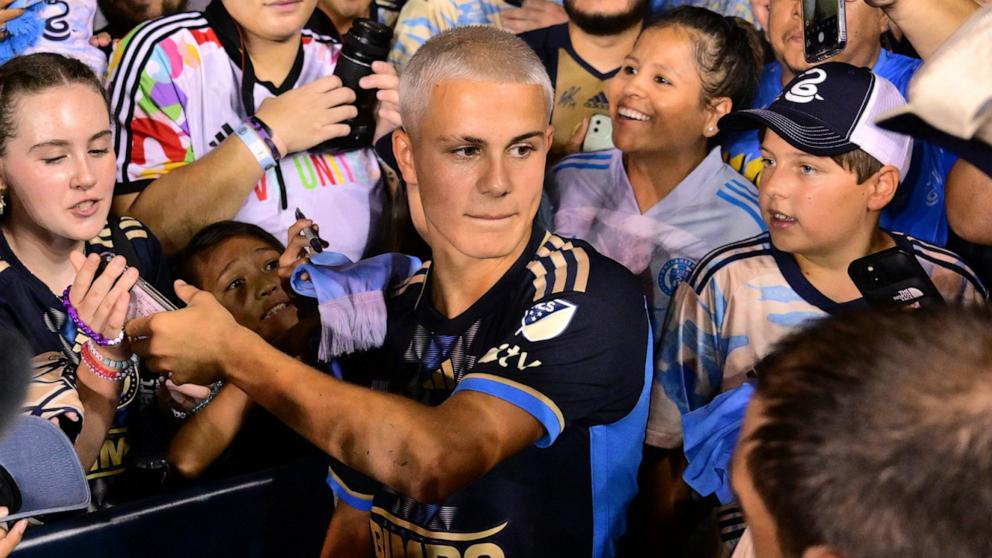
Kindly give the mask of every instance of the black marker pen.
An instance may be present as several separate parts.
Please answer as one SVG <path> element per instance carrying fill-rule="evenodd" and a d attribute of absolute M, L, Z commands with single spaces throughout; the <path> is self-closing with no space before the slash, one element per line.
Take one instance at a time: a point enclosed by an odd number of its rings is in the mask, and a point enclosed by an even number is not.
<path fill-rule="evenodd" d="M 323 250 L 322 242 L 318 234 L 315 230 L 313 226 L 304 229 L 303 234 L 307 240 L 310 247 L 315 253 L 321 253 Z M 295 208 L 295 215 L 298 220 L 306 218 L 299 208 Z"/>

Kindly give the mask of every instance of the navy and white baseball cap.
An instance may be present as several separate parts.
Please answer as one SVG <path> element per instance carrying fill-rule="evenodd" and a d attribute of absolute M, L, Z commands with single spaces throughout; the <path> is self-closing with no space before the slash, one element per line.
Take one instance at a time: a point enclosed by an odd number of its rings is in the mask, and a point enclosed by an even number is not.
<path fill-rule="evenodd" d="M 879 115 L 890 112 L 905 105 L 906 101 L 893 84 L 869 70 L 838 62 L 829 62 L 812 68 L 792 79 L 768 108 L 736 111 L 724 116 L 718 123 L 722 131 L 745 130 L 768 127 L 794 147 L 815 156 L 834 156 L 860 148 L 885 165 L 895 166 L 905 176 L 911 160 L 912 140 L 907 136 L 880 128 L 875 123 Z"/>
<path fill-rule="evenodd" d="M 17 519 L 86 508 L 90 502 L 91 496 L 85 473 L 73 446 L 66 435 L 57 427 L 47 420 L 35 416 L 21 415 L 13 425 L 0 435 L 0 504 L 9 508 L 9 516 L 0 517 L 0 521 L 12 521 Z"/>

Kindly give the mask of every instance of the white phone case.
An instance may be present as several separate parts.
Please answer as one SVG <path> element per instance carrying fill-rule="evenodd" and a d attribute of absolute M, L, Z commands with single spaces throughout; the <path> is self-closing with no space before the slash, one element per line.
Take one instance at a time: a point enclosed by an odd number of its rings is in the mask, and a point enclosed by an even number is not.
<path fill-rule="evenodd" d="M 610 116 L 605 114 L 596 114 L 591 117 L 588 129 L 583 142 L 582 149 L 583 152 L 610 150 L 614 147 L 612 143 L 612 122 Z"/>

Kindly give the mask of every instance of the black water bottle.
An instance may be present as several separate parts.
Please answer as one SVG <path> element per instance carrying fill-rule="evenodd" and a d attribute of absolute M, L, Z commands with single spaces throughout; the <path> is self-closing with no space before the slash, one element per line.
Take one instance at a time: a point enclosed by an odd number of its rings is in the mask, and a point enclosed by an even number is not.
<path fill-rule="evenodd" d="M 372 66 L 373 61 L 386 61 L 392 34 L 391 28 L 372 20 L 361 18 L 355 21 L 343 41 L 343 47 L 339 55 L 333 74 L 340 78 L 344 86 L 353 89 L 356 94 L 355 105 L 358 111 L 357 117 L 346 122 L 351 128 L 348 135 L 326 141 L 316 148 L 321 151 L 343 151 L 371 146 L 375 128 L 375 121 L 376 91 L 363 89 L 359 85 L 359 79 L 373 73 Z"/>

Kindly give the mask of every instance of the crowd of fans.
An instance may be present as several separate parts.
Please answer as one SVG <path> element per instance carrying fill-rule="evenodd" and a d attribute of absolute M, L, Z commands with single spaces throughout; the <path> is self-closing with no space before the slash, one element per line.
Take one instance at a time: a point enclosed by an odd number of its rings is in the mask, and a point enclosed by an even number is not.
<path fill-rule="evenodd" d="M 30 346 L 32 376 L 19 407 L 69 440 L 89 482 L 88 510 L 108 508 L 189 485 L 302 458 L 325 460 L 337 504 L 324 543 L 324 556 L 553 556 L 856 557 L 992 556 L 990 388 L 992 315 L 986 308 L 992 271 L 987 208 L 992 207 L 992 9 L 978 0 L 845 0 L 848 43 L 841 53 L 814 65 L 805 60 L 800 0 L 651 1 L 647 0 L 211 0 L 0 1 L 0 331 L 17 333 Z M 890 252 L 906 256 L 933 296 L 891 307 L 876 305 L 851 273 L 857 260 Z M 345 37 L 362 17 L 394 29 L 388 57 L 371 63 L 356 92 L 335 75 Z M 362 89 L 375 92 L 374 137 L 346 147 L 327 143 L 350 133 Z M 921 110 L 934 74 L 950 65 L 946 107 Z M 0 541 L 0 557 L 10 553 L 26 530 L 21 520 Z M 910 110 L 917 119 L 884 122 L 892 113 Z M 955 112 L 954 87 L 972 91 Z M 0 455 L 0 484 L 12 482 Z M 981 62 L 967 68 L 964 47 Z"/>

